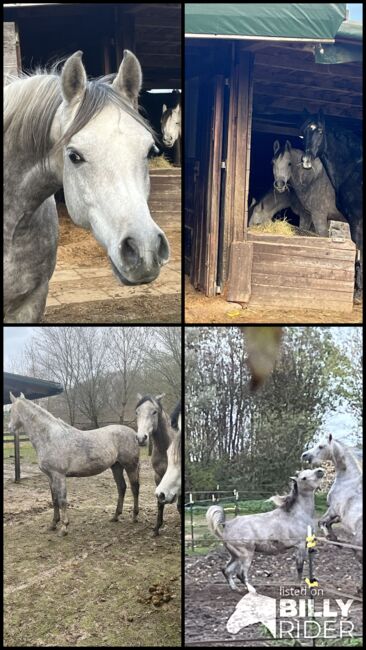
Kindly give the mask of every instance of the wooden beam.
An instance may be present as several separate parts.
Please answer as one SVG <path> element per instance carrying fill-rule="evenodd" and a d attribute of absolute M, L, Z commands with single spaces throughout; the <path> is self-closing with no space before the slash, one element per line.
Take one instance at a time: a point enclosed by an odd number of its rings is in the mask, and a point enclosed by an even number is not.
<path fill-rule="evenodd" d="M 268 86 L 264 86 L 257 82 L 254 86 L 254 96 L 263 96 L 263 101 L 267 101 L 270 106 L 272 98 L 276 100 L 282 98 L 286 100 L 303 100 L 304 102 L 311 101 L 315 101 L 320 104 L 350 107 L 358 108 L 362 108 L 362 102 L 358 102 L 356 97 L 349 97 L 346 102 L 347 96 L 339 97 L 334 101 L 330 98 L 322 98 L 321 95 L 309 92 L 301 92 L 299 88 L 297 93 L 296 89 L 286 92 L 282 88 L 275 92 L 275 87 L 269 88 Z"/>
<path fill-rule="evenodd" d="M 315 63 L 303 61 L 299 56 L 295 60 L 286 56 L 270 56 L 259 54 L 256 57 L 255 62 L 257 66 L 264 66 L 269 71 L 271 68 L 278 69 L 276 68 L 296 71 L 297 73 L 302 72 L 310 72 L 330 78 L 330 76 L 339 76 L 350 79 L 351 78 L 360 79 L 362 76 L 362 66 L 346 64 L 328 65 L 316 65 Z"/>

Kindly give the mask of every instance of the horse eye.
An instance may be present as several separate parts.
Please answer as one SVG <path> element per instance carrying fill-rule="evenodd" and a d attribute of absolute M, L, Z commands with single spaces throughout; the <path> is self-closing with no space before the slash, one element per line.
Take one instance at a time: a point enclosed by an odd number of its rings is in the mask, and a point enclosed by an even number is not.
<path fill-rule="evenodd" d="M 157 412 L 155 409 L 153 412 L 153 415 L 157 414 Z"/>
<path fill-rule="evenodd" d="M 152 145 L 148 153 L 147 159 L 151 159 L 157 156 L 160 152 L 160 150 L 154 145 Z"/>
<path fill-rule="evenodd" d="M 319 445 L 319 449 L 323 449 L 323 446 Z"/>
<path fill-rule="evenodd" d="M 84 162 L 84 160 L 81 155 L 74 151 L 72 151 L 68 153 L 68 156 L 71 162 L 76 165 L 82 163 L 80 162 Z"/>
<path fill-rule="evenodd" d="M 306 480 L 306 477 L 303 477 L 302 480 Z"/>
<path fill-rule="evenodd" d="M 323 131 L 321 128 L 318 128 L 318 131 L 321 135 Z"/>

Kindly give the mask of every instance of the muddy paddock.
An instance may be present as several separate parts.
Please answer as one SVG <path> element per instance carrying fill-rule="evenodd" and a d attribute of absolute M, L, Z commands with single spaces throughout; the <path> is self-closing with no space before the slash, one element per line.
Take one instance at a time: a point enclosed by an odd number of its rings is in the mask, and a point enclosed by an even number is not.
<path fill-rule="evenodd" d="M 70 523 L 68 536 L 63 538 L 47 530 L 52 518 L 50 493 L 47 479 L 34 464 L 21 464 L 22 478 L 20 484 L 14 484 L 13 464 L 5 464 L 4 482 L 5 591 L 4 646 L 181 646 L 180 575 L 181 571 L 180 520 L 175 504 L 165 507 L 165 524 L 158 539 L 152 537 L 156 508 L 153 475 L 149 458 L 143 456 L 141 464 L 139 522 L 132 524 L 132 495 L 128 484 L 123 514 L 118 523 L 110 521 L 116 505 L 117 493 L 111 470 L 90 478 L 67 478 Z"/>
<path fill-rule="evenodd" d="M 225 626 L 239 601 L 247 592 L 242 584 L 238 593 L 231 591 L 221 571 L 225 567 L 229 557 L 225 550 L 219 548 L 203 556 L 185 556 L 185 646 L 206 645 L 214 646 L 229 645 L 271 646 L 268 631 L 260 622 L 241 629 L 237 634 L 229 634 Z M 319 545 L 319 551 L 314 557 L 314 573 L 323 592 L 315 596 L 315 609 L 320 610 L 322 606 L 322 599 L 329 598 L 332 609 L 336 598 L 342 598 L 343 602 L 354 596 L 350 611 L 349 619 L 354 623 L 354 635 L 362 635 L 362 595 L 356 593 L 356 585 L 361 583 L 361 569 L 351 550 L 325 545 Z M 288 597 L 292 596 L 280 595 L 280 585 L 299 587 L 295 579 L 296 571 L 294 555 L 290 552 L 282 555 L 272 556 L 256 554 L 251 570 L 252 583 L 260 594 L 274 598 Z M 304 567 L 304 577 L 309 576 L 307 562 Z M 312 645 L 311 641 L 302 639 L 301 644 Z M 303 595 L 302 599 L 308 598 Z"/>

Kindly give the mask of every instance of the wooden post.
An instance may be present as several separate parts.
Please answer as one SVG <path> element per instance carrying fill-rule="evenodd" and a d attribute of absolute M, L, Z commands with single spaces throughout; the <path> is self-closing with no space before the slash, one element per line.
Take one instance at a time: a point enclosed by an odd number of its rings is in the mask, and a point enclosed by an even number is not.
<path fill-rule="evenodd" d="M 115 36 L 116 58 L 116 69 L 117 71 L 123 58 L 123 50 L 127 49 L 135 53 L 135 17 L 132 15 L 121 10 L 123 9 L 117 5 L 115 8 Z"/>
<path fill-rule="evenodd" d="M 242 242 L 246 239 L 247 221 L 247 207 L 249 187 L 250 151 L 252 108 L 253 78 L 253 56 L 240 49 L 240 45 L 233 44 L 231 75 L 229 80 L 230 89 L 228 132 L 227 172 L 226 181 L 225 214 L 223 264 L 223 280 L 227 280 L 229 269 L 230 246 L 234 242 Z"/>
<path fill-rule="evenodd" d="M 214 101 L 212 123 L 212 137 L 210 149 L 210 158 L 209 173 L 207 193 L 207 238 L 205 260 L 206 267 L 205 271 L 204 286 L 205 292 L 207 296 L 212 296 L 216 295 L 216 285 L 219 233 L 219 218 L 221 166 L 222 142 L 223 103 L 224 85 L 224 75 L 217 75 L 215 82 Z"/>
<path fill-rule="evenodd" d="M 15 470 L 15 481 L 16 483 L 20 482 L 20 451 L 19 436 L 19 432 L 17 431 L 15 432 L 14 433 L 14 448 Z"/>

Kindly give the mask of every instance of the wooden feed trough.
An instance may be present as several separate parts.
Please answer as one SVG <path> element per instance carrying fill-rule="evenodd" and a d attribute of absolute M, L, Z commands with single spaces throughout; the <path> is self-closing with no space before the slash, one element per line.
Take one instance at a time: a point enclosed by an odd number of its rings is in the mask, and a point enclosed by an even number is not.
<path fill-rule="evenodd" d="M 339 242 L 331 238 L 298 236 L 290 237 L 259 233 L 247 232 L 247 242 L 240 242 L 232 244 L 228 290 L 228 300 L 243 302 L 249 302 L 250 306 L 277 308 L 282 306 L 288 309 L 295 308 L 351 312 L 353 308 L 354 280 L 354 269 L 356 253 L 356 246 L 349 238 Z M 240 264 L 235 258 L 240 255 Z"/>

